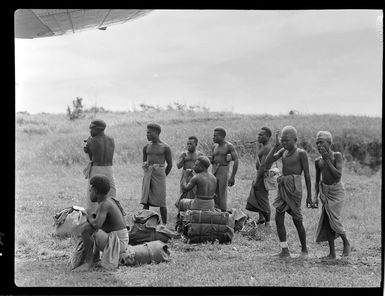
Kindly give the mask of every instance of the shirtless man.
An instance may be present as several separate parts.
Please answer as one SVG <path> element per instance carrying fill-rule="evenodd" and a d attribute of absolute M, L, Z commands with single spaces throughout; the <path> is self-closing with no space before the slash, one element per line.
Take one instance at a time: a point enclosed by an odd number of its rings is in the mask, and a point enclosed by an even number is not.
<path fill-rule="evenodd" d="M 198 143 L 198 139 L 194 136 L 190 136 L 188 139 L 187 144 L 187 150 L 182 153 L 178 159 L 177 164 L 177 168 L 179 169 L 183 168 L 180 183 L 180 187 L 185 179 L 187 183 L 191 178 L 192 176 L 193 175 L 189 173 L 189 178 L 187 175 L 188 170 L 192 170 L 196 161 L 198 157 L 203 155 L 203 153 L 197 150 L 196 149 Z M 183 192 L 182 188 L 180 188 L 180 192 L 182 196 L 179 198 L 185 198 L 194 199 L 195 195 L 195 191 L 191 190 L 187 192 Z"/>
<path fill-rule="evenodd" d="M 106 268 L 116 268 L 120 257 L 125 252 L 128 245 L 129 237 L 125 222 L 122 213 L 117 205 L 107 194 L 110 188 L 108 177 L 97 175 L 90 179 L 90 199 L 98 205 L 95 214 L 87 215 L 87 221 L 79 226 L 77 230 L 81 235 L 85 251 L 85 263 L 76 268 L 75 271 L 82 271 L 91 269 L 95 264 L 100 251 L 102 250 L 101 265 Z M 109 251 L 118 243 L 118 250 L 114 252 Z M 94 243 L 96 248 L 94 253 Z"/>
<path fill-rule="evenodd" d="M 181 186 L 183 191 L 186 192 L 190 191 L 194 188 L 196 188 L 196 194 L 194 200 L 181 200 L 181 202 L 189 202 L 188 209 L 195 210 L 214 210 L 214 197 L 217 185 L 217 181 L 215 176 L 208 171 L 210 164 L 210 160 L 205 156 L 199 156 L 194 165 L 193 169 L 196 175 L 192 176 L 192 171 L 191 169 L 187 171 L 187 174 L 191 175 L 192 177 L 188 183 L 185 178 Z"/>
<path fill-rule="evenodd" d="M 147 139 L 151 142 L 143 147 L 143 164 L 144 176 L 143 180 L 141 204 L 143 204 L 143 209 L 149 209 L 149 206 L 160 207 L 160 213 L 163 225 L 167 223 L 166 192 L 166 176 L 170 173 L 172 166 L 171 150 L 168 144 L 160 140 L 159 135 L 161 131 L 161 127 L 157 124 L 147 124 Z M 165 168 L 165 162 L 167 162 L 167 166 Z"/>
<path fill-rule="evenodd" d="M 92 120 L 89 127 L 90 131 L 90 137 L 85 141 L 85 145 L 83 148 L 84 152 L 88 154 L 90 161 L 84 171 L 84 175 L 88 181 L 95 175 L 101 175 L 106 176 L 109 180 L 111 189 L 108 193 L 109 198 L 110 197 L 116 198 L 116 191 L 114 179 L 113 162 L 113 157 L 115 145 L 113 138 L 105 135 L 104 131 L 106 127 L 106 123 L 102 120 Z M 91 202 L 89 193 L 90 183 L 88 182 L 86 198 L 86 209 L 87 213 L 95 213 L 97 206 L 97 202 Z"/>
<path fill-rule="evenodd" d="M 257 212 L 259 213 L 259 219 L 257 224 L 261 224 L 265 223 L 265 227 L 270 227 L 270 205 L 268 197 L 268 192 L 264 185 L 264 174 L 266 170 L 270 169 L 270 167 L 266 167 L 265 160 L 271 148 L 271 147 L 268 143 L 270 138 L 272 134 L 270 129 L 266 127 L 262 127 L 258 134 L 258 143 L 260 144 L 260 148 L 258 152 L 256 164 L 257 176 L 255 183 L 254 181 L 249 195 L 246 206 L 246 210 Z"/>
<path fill-rule="evenodd" d="M 223 211 L 227 211 L 227 186 L 233 186 L 235 182 L 235 175 L 237 171 L 238 167 L 238 155 L 233 145 L 229 142 L 225 140 L 226 133 L 225 129 L 221 127 L 214 128 L 213 140 L 214 144 L 212 151 L 212 155 L 210 160 L 213 165 L 212 172 L 217 179 L 217 185 L 215 201 L 215 206 Z M 234 162 L 230 178 L 228 178 L 229 172 L 229 163 L 232 159 Z"/>
<path fill-rule="evenodd" d="M 291 126 L 287 126 L 282 129 L 281 143 L 283 148 L 278 150 L 280 146 L 279 141 L 279 130 L 276 134 L 275 142 L 273 147 L 270 151 L 265 161 L 268 168 L 275 161 L 282 157 L 282 175 L 278 179 L 278 193 L 273 205 L 276 209 L 275 221 L 282 251 L 276 255 L 282 258 L 291 256 L 288 247 L 286 239 L 286 231 L 284 223 L 285 212 L 287 212 L 292 216 L 294 224 L 297 230 L 301 244 L 301 256 L 305 256 L 309 253 L 306 244 L 306 235 L 303 223 L 303 218 L 301 212 L 302 186 L 301 181 L 301 175 L 303 171 L 307 190 L 307 197 L 306 202 L 312 206 L 311 189 L 311 184 L 307 152 L 297 147 L 296 143 L 297 139 L 297 132 L 295 128 Z"/>
<path fill-rule="evenodd" d="M 318 204 L 318 197 L 319 195 L 323 204 L 321 215 L 317 229 L 316 242 L 328 241 L 330 250 L 329 255 L 325 256 L 324 259 L 335 259 L 336 257 L 334 241 L 339 235 L 343 242 L 343 251 L 342 256 L 348 256 L 350 252 L 350 245 L 344 228 L 340 220 L 340 216 L 343 205 L 345 194 L 345 190 L 342 182 L 341 181 L 343 161 L 342 154 L 339 152 L 333 152 L 330 147 L 332 143 L 332 136 L 330 132 L 326 131 L 319 131 L 316 136 L 316 145 L 321 156 L 315 160 L 316 177 L 315 186 L 315 204 Z"/>

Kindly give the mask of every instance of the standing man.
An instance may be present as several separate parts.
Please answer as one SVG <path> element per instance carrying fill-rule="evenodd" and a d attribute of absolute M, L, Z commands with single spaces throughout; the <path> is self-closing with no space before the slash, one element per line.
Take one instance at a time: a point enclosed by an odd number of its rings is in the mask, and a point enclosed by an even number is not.
<path fill-rule="evenodd" d="M 217 186 L 215 199 L 215 206 L 223 211 L 227 211 L 227 186 L 233 186 L 235 182 L 235 175 L 237 171 L 238 167 L 238 155 L 234 148 L 233 144 L 227 141 L 225 141 L 226 133 L 225 129 L 222 127 L 216 127 L 214 130 L 214 134 L 213 139 L 214 145 L 212 151 L 211 163 L 213 164 L 212 172 L 217 180 Z M 229 177 L 229 166 L 230 160 L 233 160 L 234 162 L 230 178 Z"/>
<path fill-rule="evenodd" d="M 311 191 L 311 184 L 307 152 L 297 147 L 296 143 L 297 139 L 297 130 L 292 126 L 285 126 L 282 130 L 281 143 L 283 148 L 278 150 L 280 146 L 278 137 L 279 132 L 276 133 L 276 137 L 274 145 L 265 159 L 266 167 L 270 167 L 274 161 L 282 157 L 282 176 L 278 177 L 278 193 L 273 205 L 276 209 L 276 213 L 275 218 L 279 240 L 282 250 L 276 255 L 282 258 L 291 256 L 288 247 L 286 239 L 286 231 L 284 223 L 285 212 L 291 215 L 295 226 L 297 230 L 301 244 L 301 256 L 307 256 L 308 252 L 306 244 L 306 235 L 303 223 L 303 218 L 301 212 L 302 189 L 301 176 L 303 171 L 307 190 L 307 197 L 306 201 L 308 205 L 312 206 Z"/>
<path fill-rule="evenodd" d="M 271 148 L 271 147 L 268 143 L 270 138 L 272 134 L 270 129 L 266 127 L 262 127 L 258 134 L 258 143 L 260 144 L 260 148 L 258 152 L 256 164 L 257 176 L 255 181 L 252 186 L 247 202 L 246 206 L 246 210 L 260 213 L 259 214 L 259 219 L 257 224 L 261 224 L 265 223 L 266 228 L 270 226 L 270 213 L 271 213 L 269 200 L 268 195 L 268 190 L 266 190 L 264 183 L 264 176 L 266 171 L 270 169 L 270 167 L 266 167 L 265 160 Z"/>
<path fill-rule="evenodd" d="M 188 172 L 192 172 L 195 162 L 199 156 L 203 156 L 203 153 L 197 150 L 196 149 L 198 143 L 198 139 L 194 136 L 189 136 L 187 143 L 187 150 L 182 153 L 178 159 L 177 164 L 177 168 L 179 169 L 183 168 L 181 177 L 180 182 L 180 192 L 181 196 L 180 199 L 184 198 L 193 199 L 195 198 L 195 193 L 196 189 L 191 190 L 187 192 L 183 192 L 182 187 L 183 182 L 186 181 L 187 184 L 193 175 Z"/>
<path fill-rule="evenodd" d="M 161 127 L 157 124 L 147 124 L 147 139 L 151 142 L 143 147 L 143 166 L 144 174 L 142 186 L 142 191 L 141 204 L 143 204 L 143 209 L 147 209 L 151 206 L 160 208 L 160 213 L 163 225 L 167 223 L 166 192 L 166 177 L 171 170 L 172 166 L 171 150 L 169 145 L 160 140 L 159 135 L 161 131 Z M 165 168 L 165 162 L 167 162 L 167 166 Z"/>
<path fill-rule="evenodd" d="M 346 233 L 340 219 L 342 209 L 345 197 L 345 191 L 343 183 L 341 181 L 343 161 L 341 152 L 333 152 L 330 147 L 332 143 L 332 136 L 330 132 L 326 131 L 319 131 L 316 136 L 316 145 L 321 156 L 315 160 L 316 177 L 315 186 L 315 204 L 318 204 L 318 193 L 323 204 L 316 235 L 316 242 L 328 241 L 330 250 L 329 255 L 325 256 L 326 259 L 336 259 L 334 240 L 340 235 L 343 242 L 343 251 L 342 256 L 348 256 L 350 252 L 350 244 L 346 236 Z"/>
<path fill-rule="evenodd" d="M 86 141 L 84 148 L 83 147 L 84 152 L 88 154 L 90 161 L 89 163 L 83 172 L 87 180 L 88 178 L 88 185 L 86 197 L 86 210 L 88 214 L 96 213 L 97 202 L 92 202 L 90 198 L 90 179 L 96 175 L 101 175 L 107 177 L 110 185 L 110 189 L 107 196 L 112 198 L 116 198 L 116 189 L 114 180 L 113 161 L 113 157 L 115 145 L 113 138 L 105 135 L 104 131 L 106 127 L 106 123 L 102 120 L 92 120 L 89 127 L 90 131 L 90 136 Z"/>

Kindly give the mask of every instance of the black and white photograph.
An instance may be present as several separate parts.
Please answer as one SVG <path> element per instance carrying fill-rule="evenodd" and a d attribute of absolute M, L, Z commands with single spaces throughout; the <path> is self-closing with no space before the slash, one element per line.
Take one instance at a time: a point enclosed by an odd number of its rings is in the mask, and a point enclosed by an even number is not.
<path fill-rule="evenodd" d="M 181 287 L 270 289 L 275 288 L 376 288 L 383 288 L 382 235 L 381 231 L 383 51 L 383 9 L 373 9 L 30 9 L 26 7 L 14 11 L 15 127 L 14 285 L 18 288 L 48 287 L 95 288 L 170 288 Z M 8 234 L 0 228 L 0 248 Z"/>

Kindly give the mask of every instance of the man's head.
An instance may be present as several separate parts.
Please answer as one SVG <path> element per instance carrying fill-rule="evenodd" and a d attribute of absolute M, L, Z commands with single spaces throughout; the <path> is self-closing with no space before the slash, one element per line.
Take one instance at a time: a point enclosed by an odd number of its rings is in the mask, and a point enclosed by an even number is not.
<path fill-rule="evenodd" d="M 282 129 L 281 136 L 281 143 L 284 149 L 289 150 L 293 148 L 297 140 L 297 130 L 292 126 L 286 126 Z"/>
<path fill-rule="evenodd" d="M 219 142 L 223 141 L 226 136 L 226 130 L 222 127 L 216 127 L 214 130 L 213 142 L 215 143 L 219 143 Z"/>
<path fill-rule="evenodd" d="M 96 202 L 101 200 L 106 196 L 110 189 L 110 183 L 107 177 L 100 175 L 96 175 L 90 179 L 90 198 L 92 202 Z"/>
<path fill-rule="evenodd" d="M 195 152 L 197 144 L 198 144 L 198 140 L 197 137 L 193 136 L 191 136 L 188 138 L 187 145 L 187 150 L 192 153 Z"/>
<path fill-rule="evenodd" d="M 161 133 L 161 128 L 158 124 L 152 123 L 147 125 L 147 138 L 149 141 L 153 141 L 154 139 L 158 138 L 160 133 Z"/>
<path fill-rule="evenodd" d="M 207 170 L 209 168 L 210 164 L 210 160 L 205 156 L 199 156 L 196 161 L 194 165 L 193 169 L 196 173 L 200 173 Z"/>
<path fill-rule="evenodd" d="M 262 127 L 258 134 L 258 142 L 264 144 L 266 144 L 269 140 L 272 134 L 270 129 L 266 127 Z"/>
<path fill-rule="evenodd" d="M 91 136 L 93 137 L 101 133 L 105 130 L 106 126 L 106 124 L 103 120 L 98 119 L 91 121 L 91 122 L 89 127 Z"/>
<path fill-rule="evenodd" d="M 333 142 L 332 135 L 329 131 L 319 131 L 316 136 L 316 144 L 319 151 L 321 147 L 323 147 L 327 150 L 329 150 L 330 147 Z"/>

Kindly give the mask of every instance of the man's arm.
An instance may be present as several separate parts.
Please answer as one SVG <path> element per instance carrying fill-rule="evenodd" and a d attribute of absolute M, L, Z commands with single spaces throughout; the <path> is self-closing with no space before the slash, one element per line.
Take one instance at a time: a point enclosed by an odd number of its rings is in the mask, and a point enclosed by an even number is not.
<path fill-rule="evenodd" d="M 211 155 L 208 156 L 209 160 L 210 160 L 211 164 L 214 164 L 214 155 L 215 143 L 212 147 Z"/>
<path fill-rule="evenodd" d="M 236 152 L 234 147 L 232 144 L 228 144 L 229 150 L 229 151 L 234 162 L 232 169 L 232 172 L 230 177 L 228 181 L 228 186 L 233 186 L 235 182 L 235 177 L 238 167 L 239 161 L 237 152 Z"/>
<path fill-rule="evenodd" d="M 306 151 L 302 150 L 299 151 L 299 156 L 301 164 L 302 170 L 304 171 L 304 175 L 307 191 L 307 195 L 306 204 L 307 206 L 310 205 L 310 207 L 313 207 L 311 195 L 311 182 L 309 170 L 309 166 L 308 159 Z"/>
<path fill-rule="evenodd" d="M 93 228 L 97 230 L 101 228 L 103 225 L 106 219 L 108 211 L 107 205 L 103 202 L 104 203 L 99 204 L 99 208 L 97 212 L 97 214 L 95 218 L 91 217 L 87 217 L 88 222 L 90 223 Z"/>
<path fill-rule="evenodd" d="M 318 205 L 319 185 L 320 181 L 321 171 L 319 164 L 319 160 L 321 159 L 316 159 L 315 162 L 315 169 L 316 173 L 315 180 L 315 193 L 314 204 L 316 204 Z"/>
<path fill-rule="evenodd" d="M 169 146 L 165 146 L 165 159 L 167 163 L 167 166 L 165 170 L 166 176 L 168 175 L 171 170 L 172 166 L 172 163 L 171 150 Z"/>
<path fill-rule="evenodd" d="M 143 151 L 143 162 L 146 162 L 147 160 L 147 148 L 148 144 L 144 146 Z"/>
<path fill-rule="evenodd" d="M 285 150 L 284 148 L 279 149 L 281 145 L 278 137 L 279 135 L 279 131 L 277 131 L 275 135 L 275 140 L 272 147 L 269 152 L 265 160 L 265 167 L 268 168 L 276 161 L 282 156 Z"/>
<path fill-rule="evenodd" d="M 181 190 L 182 188 L 183 192 L 185 192 L 189 191 L 196 185 L 198 176 L 196 175 L 192 177 L 188 183 L 187 182 L 186 180 L 187 178 L 184 179 L 181 185 Z"/>
<path fill-rule="evenodd" d="M 90 136 L 87 140 L 87 141 L 84 147 L 83 148 L 84 152 L 88 154 L 90 160 L 92 160 L 92 153 L 90 147 L 92 138 Z"/>
<path fill-rule="evenodd" d="M 321 147 L 321 154 L 325 164 L 329 171 L 333 176 L 336 179 L 340 179 L 342 174 L 342 166 L 343 162 L 341 153 L 334 153 L 334 155 L 336 162 L 336 166 L 334 166 L 330 159 L 330 155 L 329 154 L 324 147 Z"/>
<path fill-rule="evenodd" d="M 258 181 L 265 176 L 264 175 L 265 170 L 270 168 L 270 165 L 268 168 L 266 165 L 266 160 L 267 156 L 269 153 L 269 151 L 267 147 L 264 147 L 263 150 L 262 160 L 259 162 L 259 157 L 257 157 L 258 161 L 257 162 L 256 166 L 257 168 L 257 177 L 256 182 L 260 182 Z M 260 164 L 258 165 L 257 165 L 258 163 Z"/>
<path fill-rule="evenodd" d="M 178 169 L 182 168 L 184 165 L 185 158 L 186 156 L 186 152 L 183 152 L 179 157 L 177 161 L 177 165 L 176 163 Z"/>

